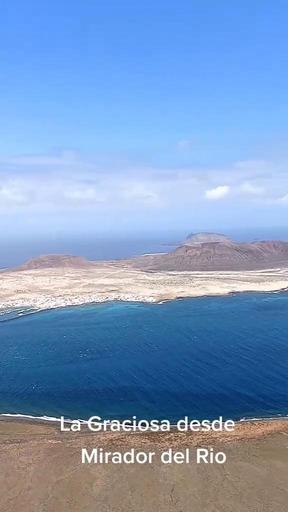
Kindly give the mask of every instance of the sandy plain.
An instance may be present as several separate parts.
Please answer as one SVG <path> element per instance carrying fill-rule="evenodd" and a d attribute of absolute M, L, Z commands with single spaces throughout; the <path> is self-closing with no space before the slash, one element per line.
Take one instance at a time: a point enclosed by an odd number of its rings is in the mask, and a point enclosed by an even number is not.
<path fill-rule="evenodd" d="M 147 272 L 111 263 L 99 263 L 90 268 L 50 268 L 21 271 L 1 271 L 0 276 L 0 310 L 27 307 L 35 309 L 47 309 L 65 306 L 113 300 L 130 301 L 157 302 L 178 298 L 228 294 L 229 293 L 249 291 L 262 292 L 271 292 L 288 289 L 288 269 L 273 269 L 254 271 L 206 272 Z"/>
<path fill-rule="evenodd" d="M 155 512 L 269 512 L 283 512 L 287 510 L 288 494 L 288 421 L 282 420 L 238 423 L 234 433 L 208 434 L 203 433 L 127 434 L 110 432 L 97 434 L 89 432 L 73 433 L 61 433 L 58 425 L 0 418 L 0 485 L 1 491 L 0 512 Z M 81 464 L 81 448 L 103 447 L 104 449 L 124 451 L 132 447 L 142 450 L 153 450 L 157 453 L 171 447 L 176 450 L 206 446 L 225 451 L 228 461 L 221 465 L 200 464 L 164 465 L 158 460 L 150 465 Z"/>

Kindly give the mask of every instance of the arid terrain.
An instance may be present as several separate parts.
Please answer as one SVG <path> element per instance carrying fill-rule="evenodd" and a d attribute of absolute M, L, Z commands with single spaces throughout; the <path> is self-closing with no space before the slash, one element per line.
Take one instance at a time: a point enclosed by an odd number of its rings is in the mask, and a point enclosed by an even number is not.
<path fill-rule="evenodd" d="M 25 307 L 36 309 L 42 309 L 112 300 L 154 302 L 186 297 L 194 297 L 208 295 L 215 295 L 246 291 L 278 291 L 288 288 L 288 269 L 259 271 L 223 272 L 147 272 L 106 263 L 99 263 L 87 268 L 67 267 L 39 268 L 31 270 L 8 271 L 0 273 L 0 309 L 4 310 Z"/>
<path fill-rule="evenodd" d="M 257 270 L 271 268 L 282 268 L 288 266 L 288 242 L 275 240 L 244 242 L 240 242 L 234 241 L 223 235 L 214 233 L 198 233 L 188 235 L 187 239 L 178 246 L 175 250 L 165 254 L 160 254 L 148 255 L 136 258 L 131 261 L 131 265 L 144 270 L 187 271 L 238 271 Z"/>
<path fill-rule="evenodd" d="M 270 241 L 266 242 L 238 243 L 232 241 L 223 235 L 208 233 L 191 234 L 179 247 L 169 253 L 140 256 L 129 260 L 101 261 L 89 261 L 82 257 L 69 255 L 51 254 L 31 259 L 16 269 L 4 269 L 0 274 L 0 310 L 23 308 L 43 309 L 111 300 L 157 302 L 173 299 L 209 295 L 217 295 L 248 291 L 253 292 L 274 292 L 288 289 L 288 242 Z"/>
<path fill-rule="evenodd" d="M 110 433 L 94 434 L 90 432 L 74 433 L 61 433 L 58 425 L 21 421 L 8 421 L 2 418 L 0 422 L 0 463 L 1 467 L 0 486 L 2 490 L 0 512 L 96 512 L 149 512 L 157 510 L 161 512 L 283 512 L 287 511 L 288 491 L 287 465 L 288 461 L 288 421 L 250 422 L 237 424 L 235 432 L 216 434 L 193 433 L 137 434 Z M 224 451 L 227 457 L 226 464 L 178 464 L 164 465 L 158 460 L 150 465 L 107 464 L 103 465 L 81 463 L 81 448 L 101 448 L 114 451 L 125 451 L 133 447 L 138 450 L 155 450 L 157 454 L 169 448 L 175 450 L 194 449 L 205 446 Z"/>

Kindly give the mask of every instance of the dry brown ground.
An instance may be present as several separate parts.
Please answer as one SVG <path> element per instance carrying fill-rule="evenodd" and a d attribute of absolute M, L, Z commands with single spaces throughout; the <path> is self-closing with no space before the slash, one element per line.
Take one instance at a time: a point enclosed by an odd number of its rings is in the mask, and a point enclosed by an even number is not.
<path fill-rule="evenodd" d="M 288 421 L 283 421 L 248 423 L 238 424 L 235 433 L 215 435 L 171 433 L 167 434 L 117 434 L 113 433 L 95 434 L 84 432 L 80 434 L 60 433 L 58 426 L 17 421 L 0 421 L 0 464 L 1 472 L 0 483 L 1 493 L 0 512 L 7 512 L 185 512 L 286 512 L 288 500 Z M 92 448 L 101 446 L 107 450 L 124 450 L 132 448 L 161 451 L 171 447 L 176 450 L 190 447 L 192 451 L 198 446 L 213 446 L 215 450 L 224 450 L 228 461 L 223 465 L 190 464 L 165 466 L 158 461 L 151 465 L 81 465 L 81 447 Z"/>
<path fill-rule="evenodd" d="M 270 292 L 288 289 L 288 268 L 258 271 L 221 272 L 146 272 L 108 263 L 100 263 L 90 268 L 50 268 L 22 271 L 10 271 L 0 272 L 0 310 L 18 307 L 29 307 L 37 309 L 47 309 L 57 307 L 112 300 L 156 302 L 178 298 L 228 294 L 228 293 L 249 291 L 262 292 Z"/>

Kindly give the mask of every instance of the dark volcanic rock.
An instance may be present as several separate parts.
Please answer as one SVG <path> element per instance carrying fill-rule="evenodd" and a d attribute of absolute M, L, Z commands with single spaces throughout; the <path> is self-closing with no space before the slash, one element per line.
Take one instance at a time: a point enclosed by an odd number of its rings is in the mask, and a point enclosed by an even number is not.
<path fill-rule="evenodd" d="M 206 235 L 201 234 L 198 236 L 189 237 L 189 240 L 172 252 L 165 254 L 153 255 L 149 255 L 137 258 L 132 262 L 133 267 L 140 268 L 144 270 L 164 271 L 214 271 L 253 270 L 283 267 L 288 267 L 288 242 L 280 241 L 264 241 L 248 243 L 240 243 L 234 242 L 221 235 L 208 234 L 208 240 Z"/>

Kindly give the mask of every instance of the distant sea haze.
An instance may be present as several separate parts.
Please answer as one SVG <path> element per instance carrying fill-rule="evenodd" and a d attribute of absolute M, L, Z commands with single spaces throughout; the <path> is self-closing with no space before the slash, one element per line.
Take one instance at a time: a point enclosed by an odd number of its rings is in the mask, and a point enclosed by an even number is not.
<path fill-rule="evenodd" d="M 288 329 L 288 293 L 276 293 L 246 293 L 229 296 L 178 300 L 159 304 L 127 303 L 118 302 L 53 310 L 20 316 L 17 312 L 1 316 L 0 327 L 1 338 L 0 351 L 1 370 L 0 375 L 0 412 L 4 413 L 88 419 L 91 415 L 99 415 L 103 418 L 128 418 L 135 415 L 139 418 L 166 418 L 173 421 L 185 416 L 212 419 L 219 416 L 235 419 L 288 415 L 288 390 L 287 373 L 288 351 L 287 335 Z"/>
<path fill-rule="evenodd" d="M 24 262 L 32 258 L 48 254 L 66 254 L 82 256 L 91 260 L 106 260 L 126 258 L 147 253 L 161 252 L 165 252 L 173 249 L 174 240 L 170 240 L 166 244 L 164 239 L 163 245 L 161 240 L 149 239 L 116 239 L 82 238 L 66 238 L 54 240 L 48 239 L 44 240 L 40 239 L 21 241 L 14 241 L 7 242 L 0 247 L 0 268 L 8 268 L 20 265 Z M 176 245 L 179 240 L 175 240 Z"/>
<path fill-rule="evenodd" d="M 30 236 L 23 238 L 21 232 L 17 238 L 7 238 L 4 233 L 0 239 L 0 268 L 14 267 L 21 264 L 27 260 L 41 255 L 50 254 L 67 254 L 83 256 L 92 260 L 107 260 L 125 258 L 148 253 L 167 252 L 172 250 L 183 241 L 190 232 L 207 231 L 220 232 L 236 240 L 243 241 L 249 241 L 257 239 L 277 239 L 288 240 L 288 228 L 264 228 L 251 230 L 243 229 L 227 230 L 219 228 L 218 230 L 214 229 L 201 230 L 196 228 L 172 233 L 167 232 L 163 233 L 147 235 L 143 234 L 124 236 L 99 237 L 99 235 L 83 236 L 32 237 Z"/>

